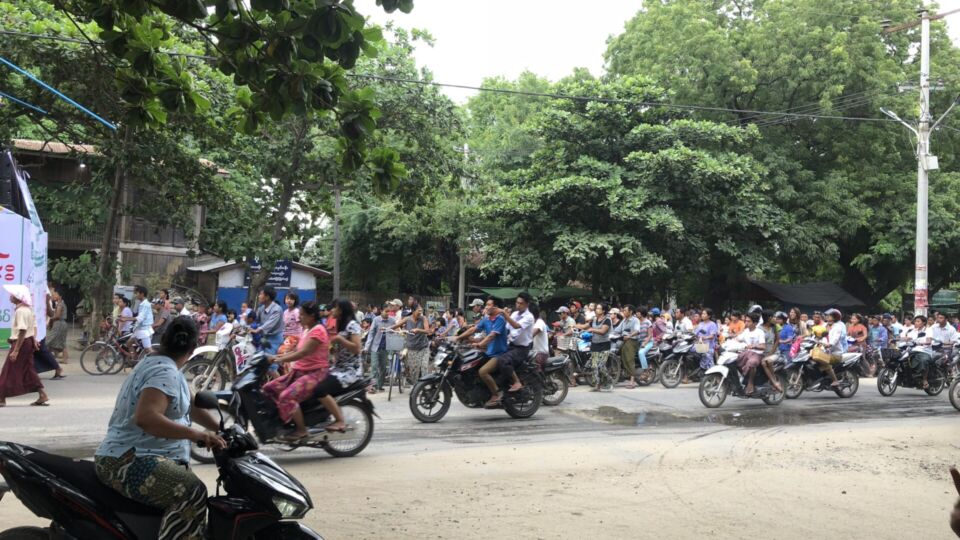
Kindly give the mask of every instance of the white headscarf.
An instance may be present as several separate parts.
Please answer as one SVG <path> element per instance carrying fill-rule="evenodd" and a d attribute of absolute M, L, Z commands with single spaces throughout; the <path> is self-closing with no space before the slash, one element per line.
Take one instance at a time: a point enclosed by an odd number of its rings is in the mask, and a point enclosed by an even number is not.
<path fill-rule="evenodd" d="M 20 302 L 28 306 L 32 306 L 32 296 L 28 287 L 20 284 L 6 284 L 2 286 L 10 295 L 16 298 Z"/>

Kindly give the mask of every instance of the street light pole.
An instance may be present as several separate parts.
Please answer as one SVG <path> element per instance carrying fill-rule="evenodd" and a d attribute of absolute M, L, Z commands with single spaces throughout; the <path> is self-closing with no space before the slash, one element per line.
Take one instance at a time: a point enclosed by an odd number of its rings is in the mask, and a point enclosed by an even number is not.
<path fill-rule="evenodd" d="M 929 45 L 930 35 L 930 21 L 928 11 L 924 8 L 920 13 L 921 20 L 920 73 L 920 112 L 917 149 L 918 166 L 916 233 L 915 281 L 914 286 L 914 315 L 927 315 L 928 301 L 928 161 L 931 116 L 929 95 L 930 55 Z"/>

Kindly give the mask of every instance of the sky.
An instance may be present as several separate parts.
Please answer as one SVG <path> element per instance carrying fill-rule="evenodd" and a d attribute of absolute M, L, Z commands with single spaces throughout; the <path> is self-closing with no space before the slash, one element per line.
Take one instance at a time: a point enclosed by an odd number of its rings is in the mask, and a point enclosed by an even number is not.
<path fill-rule="evenodd" d="M 608 37 L 622 32 L 625 24 L 642 6 L 642 0 L 596 0 L 590 3 L 579 0 L 415 0 L 414 10 L 409 15 L 398 12 L 388 15 L 375 5 L 374 0 L 358 0 L 354 3 L 362 13 L 369 14 L 375 22 L 382 24 L 391 19 L 403 27 L 425 29 L 436 39 L 434 48 L 422 45 L 417 48 L 416 57 L 419 66 L 430 68 L 437 82 L 477 86 L 487 77 L 500 75 L 514 79 L 526 69 L 555 81 L 569 74 L 577 67 L 585 67 L 595 75 L 603 73 L 603 57 Z M 960 46 L 960 13 L 945 18 L 953 41 Z M 467 90 L 444 89 L 448 96 L 461 103 L 475 93 Z M 960 0 L 941 0 L 939 13 L 960 8 Z"/>

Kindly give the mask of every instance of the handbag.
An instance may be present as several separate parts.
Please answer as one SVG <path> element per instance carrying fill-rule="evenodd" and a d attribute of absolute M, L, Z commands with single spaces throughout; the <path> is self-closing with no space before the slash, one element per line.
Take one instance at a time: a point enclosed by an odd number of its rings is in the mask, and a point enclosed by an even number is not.
<path fill-rule="evenodd" d="M 811 356 L 814 360 L 828 363 L 832 361 L 832 355 L 827 351 L 826 351 L 822 345 L 818 345 L 812 350 Z"/>
<path fill-rule="evenodd" d="M 695 344 L 695 351 L 700 354 L 704 354 L 708 353 L 710 348 L 708 343 L 700 342 L 699 342 Z"/>

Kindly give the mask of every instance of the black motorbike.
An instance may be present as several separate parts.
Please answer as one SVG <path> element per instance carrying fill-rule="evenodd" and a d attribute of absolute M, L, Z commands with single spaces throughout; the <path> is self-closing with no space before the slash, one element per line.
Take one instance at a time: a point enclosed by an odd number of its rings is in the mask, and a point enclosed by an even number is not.
<path fill-rule="evenodd" d="M 574 335 L 574 347 L 567 352 L 570 361 L 567 365 L 567 375 L 572 379 L 575 374 L 580 383 L 593 387 L 597 385 L 597 369 L 593 367 L 591 354 L 592 332 L 575 330 Z M 603 368 L 613 382 L 617 382 L 620 378 L 621 368 L 620 356 L 612 351 L 607 357 L 606 364 Z"/>
<path fill-rule="evenodd" d="M 917 378 L 910 363 L 913 355 L 913 348 L 918 345 L 914 342 L 902 342 L 897 346 L 901 353 L 899 357 L 888 361 L 877 377 L 877 383 L 880 394 L 886 397 L 893 396 L 898 387 L 903 387 L 924 390 L 928 395 L 935 396 L 940 394 L 950 383 L 950 358 L 944 353 L 942 344 L 936 341 L 931 345 L 934 352 L 932 364 L 928 366 L 928 388 L 924 389 L 922 385 L 922 379 Z"/>
<path fill-rule="evenodd" d="M 437 372 L 422 377 L 412 389 L 409 399 L 410 409 L 415 418 L 424 423 L 432 423 L 441 420 L 449 410 L 454 392 L 462 404 L 470 408 L 482 408 L 492 395 L 479 376 L 479 370 L 490 358 L 473 348 L 458 348 L 450 343 L 445 343 L 439 348 L 434 360 Z M 533 358 L 529 357 L 515 370 L 524 388 L 516 392 L 504 392 L 500 405 L 512 418 L 528 418 L 534 415 L 542 403 L 544 391 L 543 375 Z M 506 389 L 512 382 L 501 377 L 497 382 L 499 389 Z"/>
<path fill-rule="evenodd" d="M 48 527 L 17 527 L 0 533 L 2 540 L 62 539 L 67 540 L 139 540 L 157 538 L 162 515 L 158 509 L 127 499 L 97 479 L 93 462 L 54 455 L 14 443 L 0 442 L 0 471 L 7 485 L 0 484 L 0 497 L 11 490 L 23 504 L 37 516 L 52 521 Z M 243 539 L 321 539 L 320 535 L 294 520 L 302 519 L 313 506 L 309 493 L 296 479 L 266 456 L 258 453 L 256 440 L 237 425 L 224 427 L 222 422 L 220 432 L 228 447 L 213 454 L 219 473 L 216 496 L 208 498 L 208 537 L 214 540 Z M 195 399 L 195 406 L 203 408 L 218 408 L 218 398 L 210 392 L 200 392 Z"/>
<path fill-rule="evenodd" d="M 293 443 L 281 440 L 280 437 L 293 429 L 292 423 L 285 425 L 280 418 L 275 402 L 261 392 L 270 364 L 262 353 L 257 353 L 248 363 L 246 369 L 240 373 L 230 391 L 218 391 L 214 393 L 224 406 L 227 425 L 238 424 L 247 431 L 251 426 L 260 443 L 282 445 L 287 450 L 303 447 L 320 448 L 335 457 L 351 457 L 360 453 L 370 442 L 374 429 L 374 407 L 367 397 L 366 391 L 370 384 L 370 379 L 361 379 L 335 396 L 348 428 L 343 432 L 329 432 L 324 429 L 334 420 L 316 396 L 300 404 L 310 434 L 306 439 Z M 213 463 L 213 457 L 208 450 L 192 448 L 191 457 L 201 463 Z"/>
<path fill-rule="evenodd" d="M 701 354 L 696 352 L 695 347 L 697 339 L 693 334 L 670 335 L 670 340 L 661 341 L 661 347 L 665 342 L 671 345 L 669 352 L 665 354 L 659 368 L 659 378 L 662 385 L 669 389 L 675 388 L 684 380 L 699 381 L 704 373 L 700 366 Z M 661 353 L 665 352 L 661 348 Z"/>
<path fill-rule="evenodd" d="M 841 398 L 850 398 L 858 391 L 861 372 L 863 355 L 859 353 L 844 353 L 840 362 L 832 366 L 839 382 L 837 387 L 832 386 L 832 380 L 819 366 L 812 358 L 812 352 L 817 343 L 816 338 L 807 338 L 802 342 L 799 353 L 791 360 L 786 361 L 785 374 L 786 379 L 785 394 L 786 399 L 796 399 L 805 391 L 818 392 L 826 390 L 833 391 Z"/>

